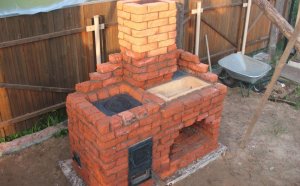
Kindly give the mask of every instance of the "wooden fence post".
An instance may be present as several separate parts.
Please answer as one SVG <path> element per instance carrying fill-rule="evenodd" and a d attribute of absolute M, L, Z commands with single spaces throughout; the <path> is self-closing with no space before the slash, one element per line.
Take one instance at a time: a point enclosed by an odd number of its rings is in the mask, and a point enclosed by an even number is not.
<path fill-rule="evenodd" d="M 196 31 L 195 46 L 195 52 L 194 54 L 198 56 L 199 56 L 199 52 L 200 40 L 200 32 L 201 18 L 201 14 L 203 10 L 202 7 L 202 1 L 198 1 L 200 2 L 197 2 L 197 6 L 196 13 L 197 17 L 196 22 Z"/>
<path fill-rule="evenodd" d="M 251 10 L 252 4 L 252 0 L 248 0 L 247 7 L 246 18 L 245 22 L 244 31 L 242 45 L 242 54 L 245 54 L 247 39 L 248 32 L 249 22 Z"/>

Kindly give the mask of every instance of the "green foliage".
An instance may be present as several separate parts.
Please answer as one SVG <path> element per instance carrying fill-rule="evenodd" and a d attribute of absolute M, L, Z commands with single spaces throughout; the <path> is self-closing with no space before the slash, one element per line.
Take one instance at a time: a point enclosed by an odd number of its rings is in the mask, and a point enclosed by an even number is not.
<path fill-rule="evenodd" d="M 42 130 L 48 127 L 53 126 L 67 119 L 67 117 L 65 109 L 60 109 L 62 110 L 56 110 L 46 114 L 41 117 L 31 128 L 18 132 L 15 134 L 0 138 L 0 143 L 4 142 L 8 142 L 26 135 L 34 133 Z"/>
<path fill-rule="evenodd" d="M 291 25 L 295 26 L 297 17 L 298 9 L 299 0 L 293 0 L 295 1 L 294 3 L 294 7 L 292 7 L 291 12 L 292 10 L 291 14 L 292 12 L 291 19 Z"/>
<path fill-rule="evenodd" d="M 283 126 L 279 121 L 277 121 L 271 130 L 271 133 L 275 136 L 277 137 L 285 133 L 287 133 L 287 128 L 284 124 Z"/>
<path fill-rule="evenodd" d="M 57 132 L 53 135 L 55 138 L 63 137 L 68 135 L 68 129 L 63 129 Z"/>
<path fill-rule="evenodd" d="M 295 93 L 298 99 L 296 99 L 296 103 L 295 108 L 298 110 L 300 110 L 300 85 L 296 88 Z"/>

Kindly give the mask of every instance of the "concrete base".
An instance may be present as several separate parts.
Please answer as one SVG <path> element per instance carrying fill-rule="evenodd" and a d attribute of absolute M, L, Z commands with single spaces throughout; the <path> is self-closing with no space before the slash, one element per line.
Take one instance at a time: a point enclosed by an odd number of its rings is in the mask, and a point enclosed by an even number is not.
<path fill-rule="evenodd" d="M 0 157 L 6 155 L 8 155 L 12 153 L 17 152 L 21 150 L 36 144 L 38 144 L 50 138 L 56 133 L 64 129 L 67 129 L 67 120 L 63 122 L 61 122 L 61 123 L 51 127 L 49 127 L 41 131 L 28 135 L 21 137 L 10 142 L 1 143 L 0 146 Z"/>
<path fill-rule="evenodd" d="M 59 165 L 63 173 L 66 177 L 72 186 L 86 186 L 86 185 L 83 180 L 79 177 L 73 168 L 72 163 L 72 159 L 68 159 L 68 160 L 59 161 Z"/>
<path fill-rule="evenodd" d="M 215 160 L 225 153 L 227 151 L 227 147 L 221 144 L 219 144 L 219 148 L 203 157 L 203 158 L 199 159 L 185 168 L 179 170 L 172 176 L 165 181 L 158 180 L 154 173 L 154 179 L 156 183 L 156 184 L 161 186 L 163 185 L 170 186 L 184 179 L 195 172 L 209 164 L 211 162 Z M 59 161 L 59 165 L 62 170 L 62 171 L 71 184 L 73 186 L 86 186 L 82 179 L 79 177 L 75 171 L 72 166 L 72 159 L 67 159 L 69 160 Z"/>
<path fill-rule="evenodd" d="M 166 180 L 164 185 L 169 185 L 167 186 L 173 185 L 178 182 L 184 179 L 210 163 L 218 158 L 222 155 L 224 155 L 227 150 L 227 147 L 221 144 L 219 144 L 219 148 L 203 157 L 204 158 L 199 159 L 185 168 L 179 170 L 172 176 Z"/>
<path fill-rule="evenodd" d="M 289 66 L 300 69 L 300 63 L 298 62 L 297 62 L 290 60 L 288 63 Z"/>

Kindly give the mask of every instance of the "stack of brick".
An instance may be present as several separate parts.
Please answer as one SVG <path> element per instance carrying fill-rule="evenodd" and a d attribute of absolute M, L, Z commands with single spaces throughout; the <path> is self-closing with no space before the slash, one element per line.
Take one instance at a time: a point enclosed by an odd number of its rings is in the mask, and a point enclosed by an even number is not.
<path fill-rule="evenodd" d="M 171 80 L 173 74 L 177 69 L 177 58 L 176 60 L 177 48 L 175 43 L 176 33 L 176 3 L 173 1 L 164 0 L 159 2 L 127 1 L 118 1 L 117 5 L 118 11 L 118 23 L 119 35 L 118 33 L 120 47 L 124 60 L 124 79 L 130 83 L 141 88 L 148 88 L 163 82 Z"/>
<path fill-rule="evenodd" d="M 177 49 L 178 55 L 178 63 L 179 69 L 183 70 L 189 73 L 199 77 L 202 79 L 207 81 L 213 83 L 217 82 L 218 78 L 218 76 L 217 75 L 210 72 L 208 72 L 208 65 L 201 63 L 198 56 L 194 55 L 193 54 L 179 49 L 178 51 Z"/>
<path fill-rule="evenodd" d="M 167 103 L 165 107 L 161 108 L 162 117 L 161 126 L 161 134 L 160 142 L 155 149 L 155 153 L 160 152 L 162 160 L 159 165 L 153 164 L 154 169 L 161 179 L 164 179 L 173 174 L 178 170 L 185 167 L 194 161 L 212 151 L 218 147 L 218 140 L 222 109 L 223 109 L 223 101 L 226 95 L 227 89 L 224 85 L 218 83 L 214 85 L 200 90 L 196 90 L 188 96 L 184 96 L 168 103 Z M 201 134 L 192 135 L 188 134 L 190 138 L 186 140 L 182 140 L 182 138 L 186 138 L 181 130 L 190 127 L 194 127 L 190 130 L 198 129 Z M 174 147 L 174 145 L 179 145 L 178 147 Z M 175 143 L 179 140 L 179 144 Z M 198 138 L 195 140 L 192 138 Z M 180 151 L 176 151 L 180 148 Z M 159 168 L 155 166 L 160 166 Z"/>
<path fill-rule="evenodd" d="M 76 152 L 80 156 L 81 166 L 79 166 L 74 162 L 74 167 L 88 185 L 128 185 L 128 148 L 133 145 L 150 137 L 153 137 L 152 169 L 162 180 L 171 175 L 181 168 L 185 167 L 189 164 L 217 148 L 218 144 L 219 129 L 224 98 L 227 90 L 225 85 L 220 84 L 216 84 L 194 92 L 170 102 L 166 102 L 154 95 L 147 92 L 142 89 L 130 85 L 125 82 L 120 82 L 85 93 L 77 92 L 69 95 L 67 99 L 67 108 L 69 119 L 68 125 L 70 142 L 72 153 Z M 142 105 L 112 116 L 107 116 L 95 107 L 92 103 L 98 100 L 102 100 L 115 95 L 124 93 L 129 94 L 142 103 Z M 192 126 L 201 129 L 201 135 L 190 136 L 190 138 L 183 140 L 186 136 L 182 136 L 181 129 Z M 173 146 L 178 144 L 178 140 L 180 144 L 177 148 Z"/>
<path fill-rule="evenodd" d="M 159 138 L 155 137 L 160 131 L 161 115 L 158 111 L 164 102 L 157 97 L 141 89 L 122 82 L 98 89 L 88 93 L 83 93 L 77 92 L 69 95 L 67 99 L 67 108 L 69 119 L 69 135 L 72 154 L 76 152 L 80 156 L 81 166 L 79 166 L 74 162 L 74 167 L 88 185 L 94 186 L 105 185 L 128 185 L 128 147 L 152 136 L 154 145 L 158 144 Z M 142 105 L 112 116 L 107 116 L 95 107 L 92 103 L 98 100 L 102 100 L 115 95 L 124 93 L 129 94 L 142 103 Z M 152 161 L 158 165 L 161 161 L 160 156 L 154 155 Z"/>
<path fill-rule="evenodd" d="M 84 93 L 93 91 L 109 85 L 117 83 L 122 81 L 123 79 L 123 59 L 121 54 L 118 53 L 109 55 L 109 61 L 106 63 L 101 64 L 97 65 L 97 72 L 89 73 L 90 81 L 86 81 L 81 83 L 76 84 L 76 90 Z"/>

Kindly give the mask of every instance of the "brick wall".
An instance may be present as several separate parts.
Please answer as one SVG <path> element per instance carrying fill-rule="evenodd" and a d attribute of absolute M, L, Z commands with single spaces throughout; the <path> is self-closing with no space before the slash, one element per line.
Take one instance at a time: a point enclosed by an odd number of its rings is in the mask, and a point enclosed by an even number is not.
<path fill-rule="evenodd" d="M 167 1 L 148 3 L 136 3 L 132 1 L 117 1 L 118 14 L 119 42 L 124 59 L 124 79 L 134 85 L 143 88 L 148 88 L 158 84 L 159 83 L 168 81 L 171 79 L 172 75 L 177 69 L 175 57 L 177 48 L 175 43 L 176 33 L 176 3 L 173 1 Z"/>
<path fill-rule="evenodd" d="M 139 3 L 132 3 L 132 1 L 118 1 L 118 12 L 119 34 L 121 49 L 121 53 L 109 55 L 109 62 L 97 66 L 97 72 L 90 73 L 90 80 L 76 85 L 76 92 L 67 97 L 67 110 L 69 118 L 69 135 L 72 155 L 75 151 L 80 157 L 81 168 L 74 162 L 74 167 L 88 185 L 94 186 L 105 185 L 128 185 L 128 148 L 133 145 L 150 137 L 153 139 L 152 166 L 153 171 L 163 180 L 174 173 L 179 169 L 184 167 L 218 147 L 218 139 L 223 103 L 227 90 L 225 85 L 217 83 L 217 75 L 208 72 L 208 66 L 200 62 L 198 57 L 188 52 L 176 49 L 175 39 L 176 33 L 175 29 L 176 15 L 175 3 L 171 1 L 155 2 L 149 4 Z M 171 80 L 174 72 L 179 69 L 212 84 L 208 87 L 198 90 L 168 102 L 146 91 L 145 89 Z M 142 103 L 142 105 L 112 116 L 107 116 L 96 108 L 92 103 L 122 93 L 127 93 Z M 189 131 L 196 131 L 194 135 L 190 135 Z M 154 183 L 150 181 L 145 185 L 150 185 Z"/>

